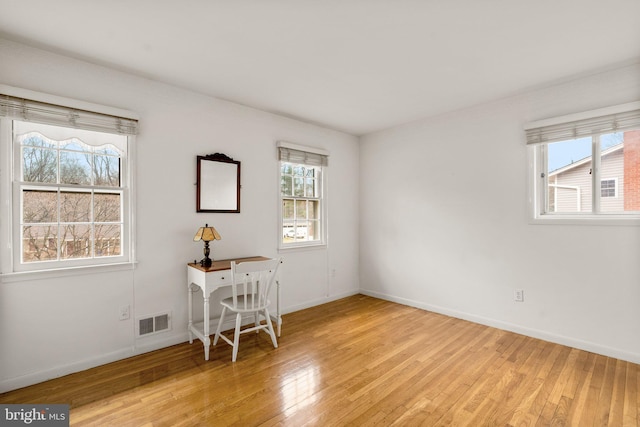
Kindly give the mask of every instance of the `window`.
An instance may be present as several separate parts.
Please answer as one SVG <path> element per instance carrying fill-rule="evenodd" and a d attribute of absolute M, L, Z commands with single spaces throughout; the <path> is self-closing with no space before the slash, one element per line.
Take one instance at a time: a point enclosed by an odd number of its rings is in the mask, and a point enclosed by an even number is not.
<path fill-rule="evenodd" d="M 604 179 L 606 180 L 601 180 L 601 197 L 603 198 L 612 197 L 616 197 L 617 195 L 616 191 L 617 185 L 616 186 L 617 180 L 618 179 Z"/>
<path fill-rule="evenodd" d="M 2 256 L 2 273 L 51 270 L 63 268 L 125 263 L 131 261 L 132 248 L 131 211 L 131 166 L 130 145 L 138 123 L 132 119 L 90 112 L 7 95 L 0 95 L 1 152 L 9 159 L 4 170 L 13 172 L 2 174 L 2 196 L 8 201 L 7 216 L 10 222 L 7 233 L 13 247 Z"/>
<path fill-rule="evenodd" d="M 640 102 L 585 113 L 537 122 L 526 127 L 527 141 L 531 148 L 532 158 L 532 196 L 534 219 L 580 219 L 635 220 L 640 219 Z"/>
<path fill-rule="evenodd" d="M 278 144 L 279 155 L 280 181 L 280 229 L 279 248 L 314 246 L 325 244 L 326 214 L 324 208 L 324 178 L 328 156 L 323 150 L 313 149 L 292 144 L 282 142 Z"/>

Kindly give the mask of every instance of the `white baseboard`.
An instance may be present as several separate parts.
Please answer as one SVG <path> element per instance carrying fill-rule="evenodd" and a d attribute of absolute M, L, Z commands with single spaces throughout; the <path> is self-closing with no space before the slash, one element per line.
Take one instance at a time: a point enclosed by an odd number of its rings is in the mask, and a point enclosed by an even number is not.
<path fill-rule="evenodd" d="M 186 329 L 184 333 L 175 335 L 159 340 L 157 339 L 152 342 L 146 343 L 139 339 L 136 346 L 128 347 L 112 352 L 95 357 L 77 361 L 69 364 L 59 366 L 49 369 L 35 372 L 13 378 L 0 381 L 0 393 L 2 393 L 42 382 L 117 361 L 141 354 L 189 341 Z"/>
<path fill-rule="evenodd" d="M 130 357 L 134 355 L 134 351 L 132 347 L 123 349 L 96 357 L 49 369 L 31 373 L 17 377 L 4 380 L 0 382 L 0 393 L 2 393 L 24 387 L 84 370 Z"/>
<path fill-rule="evenodd" d="M 640 363 L 640 354 L 633 353 L 623 350 L 548 332 L 541 330 L 524 327 L 520 325 L 458 311 L 417 301 L 394 296 L 370 290 L 360 289 L 360 293 L 373 297 L 445 315 L 496 328 L 563 345 L 582 350 L 635 363 Z"/>

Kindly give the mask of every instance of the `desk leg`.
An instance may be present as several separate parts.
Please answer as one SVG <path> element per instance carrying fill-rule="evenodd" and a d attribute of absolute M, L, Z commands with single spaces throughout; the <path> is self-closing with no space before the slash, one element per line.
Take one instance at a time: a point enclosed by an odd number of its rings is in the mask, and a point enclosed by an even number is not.
<path fill-rule="evenodd" d="M 209 322 L 210 324 L 210 312 L 209 295 L 205 295 L 204 298 L 204 344 L 205 360 L 209 361 L 209 354 L 211 341 L 210 340 L 210 330 L 209 332 L 210 327 Z"/>
<path fill-rule="evenodd" d="M 188 295 L 188 327 L 189 343 L 192 344 L 193 342 L 192 325 L 193 327 L 193 294 L 192 285 L 188 283 L 188 289 L 187 287 Z"/>
<path fill-rule="evenodd" d="M 276 293 L 277 291 L 276 300 L 276 312 L 277 320 L 276 318 L 277 330 L 277 336 L 280 337 L 281 333 L 281 324 L 282 322 L 280 308 L 280 284 L 279 280 L 276 280 Z"/>

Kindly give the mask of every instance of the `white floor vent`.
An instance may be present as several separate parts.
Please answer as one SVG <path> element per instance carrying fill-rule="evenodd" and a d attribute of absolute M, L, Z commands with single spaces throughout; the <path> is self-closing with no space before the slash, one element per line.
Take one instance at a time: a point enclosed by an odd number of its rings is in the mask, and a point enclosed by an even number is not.
<path fill-rule="evenodd" d="M 147 317 L 138 319 L 138 336 L 146 336 L 170 330 L 171 328 L 171 312 L 154 315 L 149 317 Z"/>

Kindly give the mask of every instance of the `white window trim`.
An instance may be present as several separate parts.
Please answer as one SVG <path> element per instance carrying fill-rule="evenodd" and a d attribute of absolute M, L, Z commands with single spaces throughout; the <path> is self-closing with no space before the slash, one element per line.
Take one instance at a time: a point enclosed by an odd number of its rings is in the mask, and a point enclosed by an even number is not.
<path fill-rule="evenodd" d="M 13 155 L 14 145 L 11 132 L 11 118 L 0 117 L 0 140 L 8 142 L 0 145 L 0 208 L 0 242 L 4 242 L 0 248 L 0 279 L 1 283 L 42 278 L 52 278 L 78 274 L 97 273 L 130 269 L 136 265 L 136 216 L 135 205 L 136 195 L 135 191 L 136 187 L 134 167 L 136 163 L 136 144 L 134 135 L 128 135 L 128 149 L 125 174 L 124 193 L 128 195 L 123 202 L 128 204 L 127 216 L 124 220 L 128 243 L 126 249 L 128 256 L 117 261 L 109 263 L 94 262 L 89 265 L 76 265 L 69 267 L 40 268 L 32 271 L 15 269 L 14 257 L 13 226 L 14 222 L 13 205 L 13 188 L 14 159 Z M 11 96 L 72 108 L 131 119 L 139 121 L 139 116 L 131 111 L 121 109 L 33 91 L 0 84 L 0 93 Z"/>
<path fill-rule="evenodd" d="M 277 186 L 278 192 L 278 214 L 277 219 L 278 223 L 277 228 L 278 253 L 284 253 L 291 251 L 296 251 L 314 249 L 321 249 L 327 247 L 328 225 L 327 214 L 328 216 L 328 194 L 327 190 L 328 174 L 328 167 L 325 166 L 321 167 L 321 178 L 320 182 L 321 188 L 321 221 L 320 219 L 321 232 L 320 241 L 309 241 L 284 244 L 282 240 L 282 196 L 280 188 L 281 184 L 281 161 L 278 160 Z M 305 146 L 284 141 L 278 141 L 276 145 L 276 154 L 279 147 L 291 148 L 291 149 L 329 156 L 329 151 L 319 148 Z"/>
<path fill-rule="evenodd" d="M 580 214 L 562 213 L 544 214 L 545 192 L 539 175 L 545 170 L 544 159 L 541 147 L 546 144 L 526 146 L 527 152 L 528 164 L 527 168 L 528 206 L 527 210 L 529 223 L 535 225 L 587 225 L 620 226 L 640 226 L 640 215 L 636 213 L 584 213 Z M 640 109 L 640 102 L 633 102 L 600 109 L 532 122 L 524 126 L 525 130 L 548 126 L 613 114 L 617 114 Z M 594 191 L 600 193 L 600 179 L 594 186 Z M 594 164 L 594 168 L 599 168 L 599 157 Z M 616 185 L 616 195 L 618 190 Z"/>

